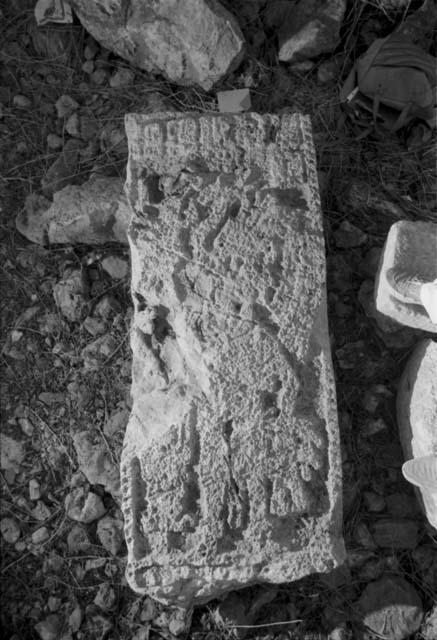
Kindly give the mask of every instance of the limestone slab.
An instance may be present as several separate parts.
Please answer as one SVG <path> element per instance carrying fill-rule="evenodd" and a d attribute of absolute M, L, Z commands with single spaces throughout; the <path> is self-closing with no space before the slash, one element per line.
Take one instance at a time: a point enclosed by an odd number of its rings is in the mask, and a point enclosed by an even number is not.
<path fill-rule="evenodd" d="M 437 342 L 430 340 L 422 340 L 417 344 L 406 365 L 399 383 L 397 394 L 397 419 L 401 442 L 406 461 L 413 460 L 420 461 L 433 455 L 434 479 L 433 488 L 424 483 L 413 482 L 419 486 L 420 496 L 425 512 L 430 523 L 437 529 L 437 485 L 435 475 L 437 459 Z"/>
<path fill-rule="evenodd" d="M 252 583 L 293 581 L 309 573 L 329 571 L 345 559 L 341 530 L 341 471 L 335 395 L 325 303 L 325 252 L 315 161 L 309 118 L 300 115 L 266 116 L 251 114 L 226 115 L 146 116 L 133 114 L 126 117 L 129 153 L 126 189 L 133 216 L 129 233 L 132 258 L 132 291 L 135 309 L 131 340 L 133 354 L 132 411 L 126 433 L 121 463 L 123 504 L 128 555 L 127 578 L 133 589 L 167 603 L 186 607 Z"/>
<path fill-rule="evenodd" d="M 437 277 L 437 224 L 429 222 L 416 222 L 404 220 L 392 225 L 387 237 L 376 278 L 375 289 L 376 307 L 379 312 L 401 324 L 431 332 L 437 333 L 437 325 L 431 321 L 423 305 L 404 302 L 396 296 L 385 277 L 389 269 L 394 268 L 412 278 L 418 278 L 424 282 L 433 282 Z"/>

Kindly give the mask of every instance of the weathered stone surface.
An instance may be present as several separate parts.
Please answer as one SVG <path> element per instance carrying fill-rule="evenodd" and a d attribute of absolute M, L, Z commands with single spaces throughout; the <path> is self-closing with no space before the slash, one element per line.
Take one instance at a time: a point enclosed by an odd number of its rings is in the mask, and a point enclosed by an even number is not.
<path fill-rule="evenodd" d="M 396 268 L 412 277 L 417 277 L 425 282 L 433 282 L 437 277 L 437 224 L 429 222 L 414 222 L 403 220 L 392 225 L 385 244 L 377 276 L 375 289 L 377 310 L 401 324 L 431 332 L 437 333 L 437 325 L 432 322 L 422 305 L 406 303 L 396 296 L 386 279 L 387 271 L 391 268 Z"/>
<path fill-rule="evenodd" d="M 397 390 L 397 419 L 401 442 L 406 460 L 423 458 L 432 454 L 437 455 L 437 343 L 431 340 L 423 340 L 417 346 L 410 357 L 404 370 Z M 429 522 L 437 529 L 437 486 L 434 493 L 425 487 L 420 489 L 420 496 Z"/>
<path fill-rule="evenodd" d="M 329 571 L 345 558 L 341 530 L 341 476 L 334 386 L 326 316 L 324 242 L 309 118 L 298 115 L 268 116 L 251 114 L 219 116 L 126 116 L 129 151 L 127 191 L 134 212 L 130 232 L 135 317 L 131 337 L 133 356 L 133 409 L 127 429 L 121 465 L 123 504 L 128 555 L 127 579 L 135 590 L 183 607 L 258 581 L 275 583 L 297 579 L 309 573 Z"/>
<path fill-rule="evenodd" d="M 18 214 L 16 221 L 17 229 L 32 242 L 55 244 L 84 243 L 90 244 L 119 243 L 127 243 L 127 229 L 131 215 L 123 189 L 123 179 L 112 177 L 95 177 L 81 185 L 68 185 L 53 195 L 53 204 L 43 197 L 32 195 L 28 197 L 23 211 Z"/>
<path fill-rule="evenodd" d="M 244 40 L 236 19 L 216 0 L 133 0 L 127 4 L 124 0 L 72 0 L 72 5 L 84 27 L 104 46 L 140 68 L 161 73 L 173 82 L 185 85 L 199 85 L 207 90 L 241 62 L 244 52 Z"/>
<path fill-rule="evenodd" d="M 385 575 L 379 580 L 368 584 L 357 603 L 357 611 L 361 612 L 363 623 L 372 631 L 389 640 L 406 640 L 419 629 L 423 616 L 423 610 L 420 598 L 413 586 L 401 577 Z"/>
<path fill-rule="evenodd" d="M 278 34 L 279 46 L 279 60 L 286 62 L 297 62 L 330 52 L 336 47 L 339 41 L 339 33 L 346 7 L 346 0 L 301 0 L 297 4 L 293 4 L 290 10 L 292 17 L 283 21 Z"/>

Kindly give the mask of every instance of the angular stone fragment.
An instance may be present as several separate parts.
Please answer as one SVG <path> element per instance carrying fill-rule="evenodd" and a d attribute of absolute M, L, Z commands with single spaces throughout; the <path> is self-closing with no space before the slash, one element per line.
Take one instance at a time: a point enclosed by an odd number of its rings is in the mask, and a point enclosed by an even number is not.
<path fill-rule="evenodd" d="M 133 355 L 133 408 L 126 434 L 121 466 L 123 503 L 128 554 L 127 579 L 136 591 L 179 606 L 187 606 L 258 581 L 275 583 L 297 579 L 309 573 L 329 571 L 345 559 L 341 530 L 341 474 L 335 398 L 325 304 L 325 265 L 323 232 L 309 119 L 300 115 L 250 115 L 128 116 L 126 120 L 129 148 L 127 191 L 133 211 L 130 235 L 135 316 L 131 336 Z"/>
<path fill-rule="evenodd" d="M 43 197 L 32 195 L 27 198 L 24 209 L 17 215 L 16 224 L 18 231 L 33 242 L 55 244 L 83 243 L 92 244 L 119 243 L 127 244 L 127 230 L 131 215 L 123 190 L 123 180 L 115 177 L 95 177 L 80 185 L 69 185 L 54 194 L 52 203 Z"/>
<path fill-rule="evenodd" d="M 403 220 L 392 225 L 388 234 L 375 283 L 376 306 L 377 310 L 401 324 L 431 332 L 437 333 L 437 325 L 432 322 L 423 305 L 405 302 L 397 296 L 388 283 L 386 276 L 389 269 L 394 268 L 412 278 L 418 278 L 424 282 L 433 282 L 437 277 L 437 224 L 429 222 L 415 222 Z"/>
<path fill-rule="evenodd" d="M 437 343 L 431 340 L 422 340 L 416 347 L 407 363 L 399 383 L 397 394 L 397 421 L 405 460 L 420 459 L 432 455 L 437 456 Z M 420 498 L 429 522 L 437 529 L 437 486 L 433 492 L 423 486 L 420 490 Z"/>
<path fill-rule="evenodd" d="M 340 34 L 339 34 L 346 8 L 346 0 L 301 0 L 297 4 L 293 3 L 288 11 L 289 15 L 288 19 L 284 19 L 280 26 L 278 34 L 279 46 L 279 60 L 286 62 L 295 62 L 315 57 L 323 53 L 331 52 L 338 45 Z"/>
<path fill-rule="evenodd" d="M 141 69 L 164 74 L 170 81 L 184 85 L 198 84 L 208 91 L 218 81 L 241 62 L 244 52 L 244 40 L 235 17 L 216 0 L 132 0 L 128 3 L 123 0 L 70 0 L 84 28 L 101 44 Z"/>

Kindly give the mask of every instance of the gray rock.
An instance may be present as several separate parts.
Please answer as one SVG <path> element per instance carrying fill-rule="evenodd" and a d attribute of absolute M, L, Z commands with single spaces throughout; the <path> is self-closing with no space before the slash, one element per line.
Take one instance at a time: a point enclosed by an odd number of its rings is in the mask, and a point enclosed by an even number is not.
<path fill-rule="evenodd" d="M 78 169 L 80 158 L 80 152 L 83 147 L 83 142 L 76 139 L 69 139 L 65 144 L 62 150 L 55 161 L 50 167 L 41 181 L 41 185 L 43 193 L 46 197 L 53 197 L 54 193 L 62 189 L 68 185 L 73 184 L 81 180 L 78 173 Z"/>
<path fill-rule="evenodd" d="M 384 518 L 373 523 L 371 527 L 372 536 L 377 546 L 384 548 L 395 549 L 414 549 L 418 546 L 419 534 L 419 527 L 416 521 L 405 519 L 386 519 Z"/>
<path fill-rule="evenodd" d="M 119 470 L 118 465 L 114 462 L 107 444 L 101 437 L 96 443 L 88 431 L 83 431 L 73 435 L 73 442 L 76 452 L 80 469 L 87 479 L 90 484 L 101 484 L 105 489 L 115 497 L 119 496 L 120 487 Z"/>
<path fill-rule="evenodd" d="M 20 527 L 14 518 L 5 517 L 0 520 L 0 532 L 2 537 L 7 543 L 11 544 L 15 544 L 20 537 L 21 533 Z"/>
<path fill-rule="evenodd" d="M 25 456 L 25 448 L 23 442 L 14 439 L 4 433 L 0 433 L 0 467 L 4 470 L 12 469 L 16 473 L 18 473 L 21 464 L 24 460 Z"/>
<path fill-rule="evenodd" d="M 69 135 L 73 137 L 80 138 L 81 137 L 80 132 L 80 123 L 79 114 L 76 112 L 70 116 L 65 124 L 65 129 Z"/>
<path fill-rule="evenodd" d="M 388 513 L 394 518 L 407 518 L 417 516 L 420 512 L 420 511 L 416 498 L 405 493 L 398 492 L 387 495 L 385 498 Z"/>
<path fill-rule="evenodd" d="M 46 542 L 49 538 L 50 537 L 50 533 L 47 527 L 40 527 L 32 533 L 31 538 L 32 544 L 37 546 L 42 544 Z"/>
<path fill-rule="evenodd" d="M 241 62 L 244 54 L 244 40 L 235 17 L 221 6 L 217 0 L 133 0 L 127 9 L 123 0 L 72 0 L 72 5 L 84 27 L 100 43 L 135 66 L 148 71 L 161 73 L 174 83 L 185 85 L 197 84 L 208 90 Z"/>
<path fill-rule="evenodd" d="M 369 491 L 365 491 L 363 494 L 364 503 L 367 510 L 370 512 L 378 513 L 384 510 L 386 505 L 384 497 L 373 492 Z"/>
<path fill-rule="evenodd" d="M 339 33 L 346 7 L 345 0 L 301 0 L 292 8 L 292 19 L 284 21 L 278 33 L 279 47 L 279 60 L 283 62 L 297 62 L 318 56 L 323 53 L 331 52 L 337 45 L 339 41 Z"/>
<path fill-rule="evenodd" d="M 407 220 L 403 220 L 392 225 L 388 234 L 380 263 L 375 285 L 376 289 L 376 308 L 383 314 L 401 324 L 431 332 L 437 334 L 437 325 L 433 323 L 422 305 L 405 302 L 391 287 L 387 280 L 386 275 L 389 269 L 394 268 L 412 277 L 416 277 L 426 282 L 431 282 L 437 279 L 437 224 L 430 222 L 414 222 Z"/>
<path fill-rule="evenodd" d="M 119 345 L 115 339 L 111 334 L 106 334 L 94 340 L 83 349 L 81 354 L 83 359 L 85 369 L 90 370 L 96 370 L 104 366 L 115 352 Z"/>
<path fill-rule="evenodd" d="M 122 308 L 120 304 L 117 299 L 110 295 L 105 295 L 99 300 L 94 309 L 94 314 L 99 317 L 105 320 L 109 320 L 122 311 Z"/>
<path fill-rule="evenodd" d="M 50 208 L 50 200 L 39 194 L 33 193 L 26 197 L 24 207 L 17 216 L 16 221 L 17 230 L 29 240 L 42 245 L 46 244 L 47 240 L 47 229 L 44 223 L 44 218 L 48 209 Z"/>
<path fill-rule="evenodd" d="M 62 95 L 57 101 L 55 105 L 57 113 L 58 118 L 67 118 L 73 114 L 79 108 L 79 104 L 72 97 L 68 95 Z"/>
<path fill-rule="evenodd" d="M 32 101 L 27 97 L 23 95 L 19 94 L 18 94 L 13 97 L 13 101 L 12 101 L 14 106 L 21 109 L 26 110 L 30 109 L 32 106 Z"/>
<path fill-rule="evenodd" d="M 85 295 L 85 287 L 81 271 L 75 270 L 68 274 L 61 280 L 53 286 L 53 295 L 57 306 L 65 318 L 72 322 L 76 322 L 82 320 L 86 315 L 88 308 L 88 304 Z"/>
<path fill-rule="evenodd" d="M 105 423 L 103 429 L 106 436 L 110 437 L 114 436 L 118 432 L 124 433 L 128 422 L 129 416 L 129 411 L 126 409 L 121 409 L 113 412 Z"/>
<path fill-rule="evenodd" d="M 339 444 L 325 301 L 325 265 L 322 220 L 318 203 L 317 180 L 309 120 L 302 115 L 266 116 L 247 114 L 165 117 L 128 116 L 126 122 L 130 151 L 127 189 L 134 214 L 130 232 L 135 313 L 131 337 L 133 354 L 132 413 L 126 432 L 121 467 L 124 515 L 128 555 L 127 577 L 134 590 L 179 606 L 188 606 L 257 581 L 274 583 L 294 580 L 309 573 L 330 571 L 345 557 L 341 533 Z"/>
<path fill-rule="evenodd" d="M 106 333 L 107 329 L 107 325 L 104 321 L 97 318 L 92 317 L 88 317 L 83 321 L 82 325 L 88 333 L 94 337 L 101 335 Z"/>
<path fill-rule="evenodd" d="M 405 460 L 417 459 L 433 454 L 437 454 L 437 343 L 431 340 L 422 340 L 415 348 L 406 365 L 399 383 L 396 402 L 397 407 L 397 421 Z M 433 526 L 437 528 L 437 501 L 435 493 L 423 487 L 417 490 L 420 495 L 420 500 L 429 521 Z"/>
<path fill-rule="evenodd" d="M 59 136 L 53 133 L 51 133 L 47 135 L 47 145 L 49 149 L 53 150 L 57 150 L 62 148 L 64 140 Z"/>
<path fill-rule="evenodd" d="M 109 83 L 112 88 L 122 88 L 131 86 L 134 82 L 135 77 L 135 73 L 133 70 L 126 68 L 119 68 L 111 77 Z"/>
<path fill-rule="evenodd" d="M 108 582 L 102 582 L 99 587 L 96 595 L 94 599 L 94 604 L 106 611 L 111 610 L 114 606 L 116 602 L 116 596 L 114 591 L 111 586 Z"/>
<path fill-rule="evenodd" d="M 406 640 L 420 628 L 423 616 L 423 610 L 420 598 L 413 586 L 401 577 L 393 576 L 384 576 L 379 580 L 368 584 L 356 604 L 362 616 L 362 622 L 372 631 L 382 636 L 388 640 Z"/>
<path fill-rule="evenodd" d="M 74 525 L 69 532 L 67 538 L 67 544 L 69 552 L 72 554 L 84 553 L 89 550 L 91 546 L 91 542 L 89 538 L 88 534 L 85 528 L 79 525 Z"/>
<path fill-rule="evenodd" d="M 58 640 L 62 629 L 62 621 L 59 615 L 51 614 L 43 620 L 36 624 L 34 628 L 37 633 L 42 640 Z"/>
<path fill-rule="evenodd" d="M 126 277 L 129 271 L 129 265 L 128 260 L 124 258 L 116 255 L 107 255 L 102 261 L 102 267 L 113 279 L 118 280 L 122 279 Z"/>
<path fill-rule="evenodd" d="M 342 221 L 342 222 L 334 233 L 334 239 L 337 247 L 346 249 L 360 246 L 367 241 L 367 234 L 362 231 L 356 226 L 346 220 Z"/>
<path fill-rule="evenodd" d="M 97 535 L 102 545 L 111 555 L 116 556 L 121 549 L 124 541 L 123 525 L 122 521 L 116 519 L 109 516 L 105 516 L 99 520 L 97 527 Z"/>
<path fill-rule="evenodd" d="M 66 496 L 65 507 L 67 515 L 70 519 L 86 524 L 98 519 L 106 513 L 106 510 L 100 497 L 90 491 L 85 487 L 81 486 L 74 489 Z"/>
<path fill-rule="evenodd" d="M 127 243 L 127 230 L 131 215 L 123 190 L 123 180 L 118 178 L 96 177 L 81 185 L 69 185 L 53 195 L 53 204 L 41 196 L 28 197 L 23 211 L 18 214 L 16 222 L 17 229 L 32 242 L 56 244 L 86 243 L 92 245 L 110 243 Z"/>

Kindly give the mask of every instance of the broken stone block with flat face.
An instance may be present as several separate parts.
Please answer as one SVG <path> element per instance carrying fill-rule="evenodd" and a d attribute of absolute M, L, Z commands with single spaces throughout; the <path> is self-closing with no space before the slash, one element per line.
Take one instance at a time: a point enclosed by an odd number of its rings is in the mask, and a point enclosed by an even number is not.
<path fill-rule="evenodd" d="M 437 277 L 437 224 L 429 222 L 415 222 L 404 220 L 396 223 L 391 226 L 381 257 L 375 284 L 376 307 L 379 312 L 401 324 L 431 332 L 437 333 L 437 326 L 430 318 L 422 305 L 412 302 L 407 302 L 394 291 L 387 280 L 387 273 L 391 268 L 410 278 L 416 278 L 423 282 L 433 282 Z"/>
<path fill-rule="evenodd" d="M 417 461 L 410 463 L 403 472 L 411 482 L 420 468 L 420 460 L 424 460 L 429 457 L 429 464 L 424 469 L 432 473 L 433 477 L 424 482 L 413 482 L 419 487 L 421 500 L 428 520 L 437 529 L 437 478 L 436 474 L 437 452 L 437 343 L 431 340 L 422 340 L 416 346 L 406 365 L 399 383 L 397 394 L 397 419 L 401 442 L 406 461 Z"/>
<path fill-rule="evenodd" d="M 134 216 L 129 232 L 132 257 L 132 292 L 136 311 L 131 336 L 133 355 L 133 407 L 125 438 L 121 469 L 128 562 L 127 576 L 132 588 L 164 602 L 186 607 L 256 582 L 278 583 L 295 580 L 309 573 L 329 571 L 345 559 L 341 530 L 341 471 L 335 397 L 325 303 L 325 252 L 314 155 L 309 119 L 299 115 L 249 115 L 126 116 L 129 149 L 127 192 Z"/>

